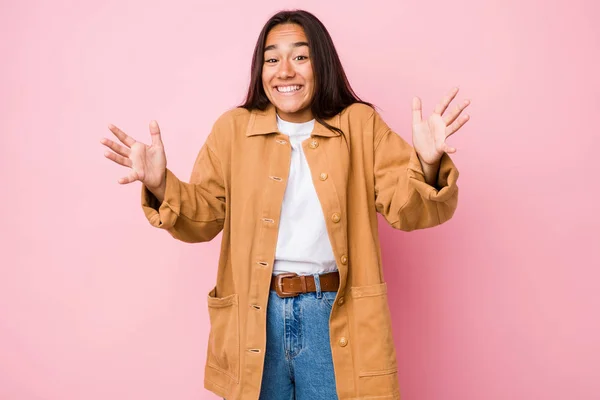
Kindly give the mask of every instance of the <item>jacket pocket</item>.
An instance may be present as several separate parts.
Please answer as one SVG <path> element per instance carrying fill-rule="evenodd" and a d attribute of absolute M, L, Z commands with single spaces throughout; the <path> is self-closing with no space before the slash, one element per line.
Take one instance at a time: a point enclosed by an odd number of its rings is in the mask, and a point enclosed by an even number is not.
<path fill-rule="evenodd" d="M 357 357 L 360 377 L 390 374 L 397 372 L 396 352 L 392 334 L 391 318 L 387 298 L 387 284 L 384 282 L 379 284 L 351 288 L 351 296 L 353 304 L 354 336 L 358 352 Z"/>
<path fill-rule="evenodd" d="M 239 326 L 239 315 L 238 294 L 233 294 L 223 298 L 215 297 L 216 287 L 208 294 L 208 308 L 211 327 L 209 336 L 207 358 L 207 365 L 225 374 L 235 382 L 239 382 L 239 371 L 240 367 L 239 356 L 240 339 Z"/>

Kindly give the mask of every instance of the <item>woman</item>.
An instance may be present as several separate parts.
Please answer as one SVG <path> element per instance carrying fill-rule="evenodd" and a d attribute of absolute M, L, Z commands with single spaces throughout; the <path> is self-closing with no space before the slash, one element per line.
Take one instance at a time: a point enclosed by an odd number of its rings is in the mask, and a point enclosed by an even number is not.
<path fill-rule="evenodd" d="M 413 98 L 413 147 L 392 131 L 369 104 L 361 101 L 351 89 L 327 30 L 317 18 L 306 11 L 283 11 L 270 18 L 259 35 L 252 62 L 251 80 L 246 103 L 219 117 L 195 161 L 190 184 L 182 182 L 166 167 L 166 159 L 157 122 L 150 122 L 151 146 L 138 142 L 114 126 L 109 127 L 123 145 L 104 138 L 101 142 L 111 149 L 105 157 L 130 169 L 120 184 L 142 181 L 142 207 L 151 224 L 186 242 L 207 242 L 223 231 L 216 285 L 207 297 L 211 326 L 204 379 L 205 388 L 229 400 L 238 399 L 398 399 L 397 366 L 381 260 L 376 215 L 379 211 L 393 227 L 407 231 L 439 225 L 453 216 L 457 203 L 457 170 L 447 154 L 456 151 L 444 141 L 467 121 L 467 116 L 459 117 L 467 101 L 443 115 L 459 89 L 451 90 L 427 119 L 422 119 L 420 99 Z"/>

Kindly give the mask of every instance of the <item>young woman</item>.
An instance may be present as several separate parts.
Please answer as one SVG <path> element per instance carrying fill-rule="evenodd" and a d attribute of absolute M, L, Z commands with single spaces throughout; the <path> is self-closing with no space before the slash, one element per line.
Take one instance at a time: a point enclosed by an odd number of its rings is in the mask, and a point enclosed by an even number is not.
<path fill-rule="evenodd" d="M 103 138 L 102 143 L 112 150 L 105 153 L 107 158 L 130 169 L 120 184 L 142 181 L 142 208 L 151 224 L 186 242 L 209 241 L 223 230 L 221 253 L 216 284 L 207 297 L 211 325 L 204 380 L 205 388 L 227 399 L 264 400 L 399 399 L 397 364 L 381 261 L 376 214 L 380 212 L 393 227 L 407 231 L 435 226 L 449 220 L 456 209 L 458 172 L 447 154 L 456 151 L 445 143 L 469 118 L 460 115 L 468 100 L 447 111 L 458 91 L 457 87 L 446 95 L 427 119 L 422 119 L 420 99 L 413 98 L 412 146 L 391 130 L 369 103 L 362 102 L 352 91 L 328 32 L 316 17 L 305 11 L 284 11 L 273 16 L 260 32 L 252 61 L 251 80 L 246 103 L 220 116 L 197 157 L 189 184 L 179 180 L 166 166 L 166 158 L 157 122 L 150 122 L 151 145 L 140 143 L 111 124 L 109 128 L 122 144 Z"/>

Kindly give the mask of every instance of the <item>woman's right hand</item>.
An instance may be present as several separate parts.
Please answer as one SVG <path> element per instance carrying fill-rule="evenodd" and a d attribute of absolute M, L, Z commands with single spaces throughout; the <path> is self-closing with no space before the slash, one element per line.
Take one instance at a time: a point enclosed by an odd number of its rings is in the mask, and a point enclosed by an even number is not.
<path fill-rule="evenodd" d="M 159 193 L 163 193 L 166 186 L 165 174 L 166 170 L 166 156 L 161 138 L 159 127 L 156 121 L 151 121 L 149 126 L 151 137 L 151 145 L 147 145 L 134 139 L 115 126 L 110 124 L 108 128 L 119 140 L 123 145 L 117 143 L 107 138 L 102 138 L 100 142 L 113 151 L 107 151 L 104 153 L 105 157 L 123 166 L 130 168 L 128 175 L 118 180 L 119 184 L 127 184 L 136 181 L 140 181 L 151 191 L 156 195 Z"/>

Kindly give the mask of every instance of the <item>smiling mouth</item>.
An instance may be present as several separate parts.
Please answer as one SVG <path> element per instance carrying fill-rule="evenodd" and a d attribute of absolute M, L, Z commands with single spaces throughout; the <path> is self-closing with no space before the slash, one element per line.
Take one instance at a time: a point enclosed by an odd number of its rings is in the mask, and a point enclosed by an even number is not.
<path fill-rule="evenodd" d="M 276 89 L 278 93 L 285 94 L 292 94 L 301 90 L 303 86 L 299 85 L 290 85 L 286 86 L 276 86 L 275 89 Z"/>

